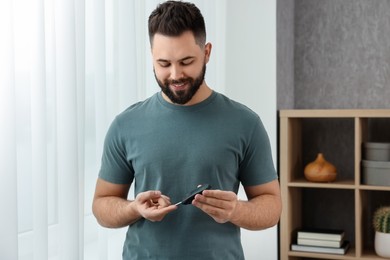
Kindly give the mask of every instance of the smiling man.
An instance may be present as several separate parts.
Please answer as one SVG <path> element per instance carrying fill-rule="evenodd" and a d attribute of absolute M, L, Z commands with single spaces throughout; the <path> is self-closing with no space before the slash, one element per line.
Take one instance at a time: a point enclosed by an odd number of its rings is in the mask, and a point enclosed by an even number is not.
<path fill-rule="evenodd" d="M 273 164 L 268 136 L 258 115 L 246 107 L 211 89 L 205 82 L 206 65 L 210 58 L 212 45 L 206 42 L 206 34 L 203 16 L 198 8 L 189 2 L 167 1 L 156 8 L 149 17 L 149 33 L 155 78 L 162 90 L 149 98 L 131 106 L 115 118 L 110 127 L 105 140 L 101 166 L 94 196 L 93 211 L 98 221 L 102 226 L 113 228 L 129 226 L 123 249 L 123 259 L 216 259 L 235 260 L 244 258 L 240 237 L 240 229 L 261 230 L 277 224 L 281 211 L 279 183 Z M 196 195 L 188 205 L 178 203 L 192 190 L 202 184 L 208 184 L 212 187 Z M 244 187 L 247 197 L 245 201 L 238 200 L 237 194 L 240 183 Z M 127 200 L 129 189 L 133 183 L 135 188 L 135 200 Z"/>
<path fill-rule="evenodd" d="M 189 105 L 198 103 L 207 98 L 211 93 L 211 89 L 208 88 L 204 80 L 206 69 L 206 63 L 208 62 L 211 50 L 211 45 L 209 42 L 204 46 L 199 46 L 196 42 L 192 31 L 187 31 L 176 37 L 166 36 L 160 33 L 155 34 L 151 41 L 152 47 L 152 55 L 154 59 L 154 70 L 156 79 L 162 90 L 164 99 L 170 102 L 182 105 Z"/>

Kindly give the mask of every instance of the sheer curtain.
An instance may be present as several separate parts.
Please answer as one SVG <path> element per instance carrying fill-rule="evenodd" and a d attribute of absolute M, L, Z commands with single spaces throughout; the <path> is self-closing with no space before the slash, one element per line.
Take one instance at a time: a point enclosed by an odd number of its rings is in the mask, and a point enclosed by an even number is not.
<path fill-rule="evenodd" d="M 0 78 L 0 203 L 2 210 L 0 217 L 0 259 L 120 259 L 125 229 L 107 230 L 98 226 L 91 212 L 92 197 L 99 167 L 103 140 L 108 126 L 114 116 L 133 103 L 146 98 L 157 91 L 152 69 L 147 31 L 147 17 L 160 1 L 125 0 L 1 0 L 0 5 Z M 225 73 L 224 57 L 225 21 L 225 1 L 204 1 L 194 1 L 201 9 L 205 16 L 210 41 L 219 46 L 213 53 L 214 61 L 209 62 L 207 80 L 218 91 L 223 92 Z"/>

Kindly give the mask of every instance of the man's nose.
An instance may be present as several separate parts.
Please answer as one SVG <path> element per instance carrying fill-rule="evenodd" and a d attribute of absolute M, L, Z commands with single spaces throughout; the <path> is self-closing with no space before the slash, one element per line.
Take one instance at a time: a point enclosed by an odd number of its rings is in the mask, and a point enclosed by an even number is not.
<path fill-rule="evenodd" d="M 183 71 L 181 67 L 177 65 L 173 65 L 172 67 L 171 65 L 171 79 L 176 80 L 177 80 L 183 77 Z"/>

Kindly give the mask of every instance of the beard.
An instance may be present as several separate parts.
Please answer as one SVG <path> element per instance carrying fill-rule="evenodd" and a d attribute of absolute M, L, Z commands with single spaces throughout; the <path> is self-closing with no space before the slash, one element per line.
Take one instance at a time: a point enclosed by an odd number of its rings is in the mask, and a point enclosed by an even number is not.
<path fill-rule="evenodd" d="M 206 71 L 206 64 L 204 64 L 201 72 L 198 77 L 194 78 L 187 77 L 176 80 L 170 80 L 168 79 L 163 81 L 163 82 L 158 79 L 154 71 L 155 78 L 162 91 L 173 103 L 183 105 L 190 101 L 199 89 L 204 80 Z M 186 90 L 174 91 L 170 88 L 170 84 L 187 84 L 188 82 L 189 86 Z"/>

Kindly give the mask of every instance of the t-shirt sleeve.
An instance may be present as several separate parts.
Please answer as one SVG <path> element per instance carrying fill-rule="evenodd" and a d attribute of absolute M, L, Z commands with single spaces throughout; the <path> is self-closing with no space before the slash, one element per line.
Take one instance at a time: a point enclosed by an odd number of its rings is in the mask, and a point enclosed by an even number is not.
<path fill-rule="evenodd" d="M 269 138 L 267 133 L 259 117 L 249 136 L 249 139 L 247 147 L 245 151 L 245 155 L 240 165 L 240 180 L 244 186 L 251 186 L 263 184 L 274 180 L 278 178 L 273 161 L 271 148 Z"/>
<path fill-rule="evenodd" d="M 112 183 L 121 184 L 131 184 L 133 180 L 134 175 L 134 171 L 130 161 L 127 159 L 126 144 L 124 139 L 121 134 L 120 129 L 119 123 L 117 119 L 115 119 L 109 128 L 105 138 L 101 162 L 101 167 L 99 173 L 100 178 Z"/>

